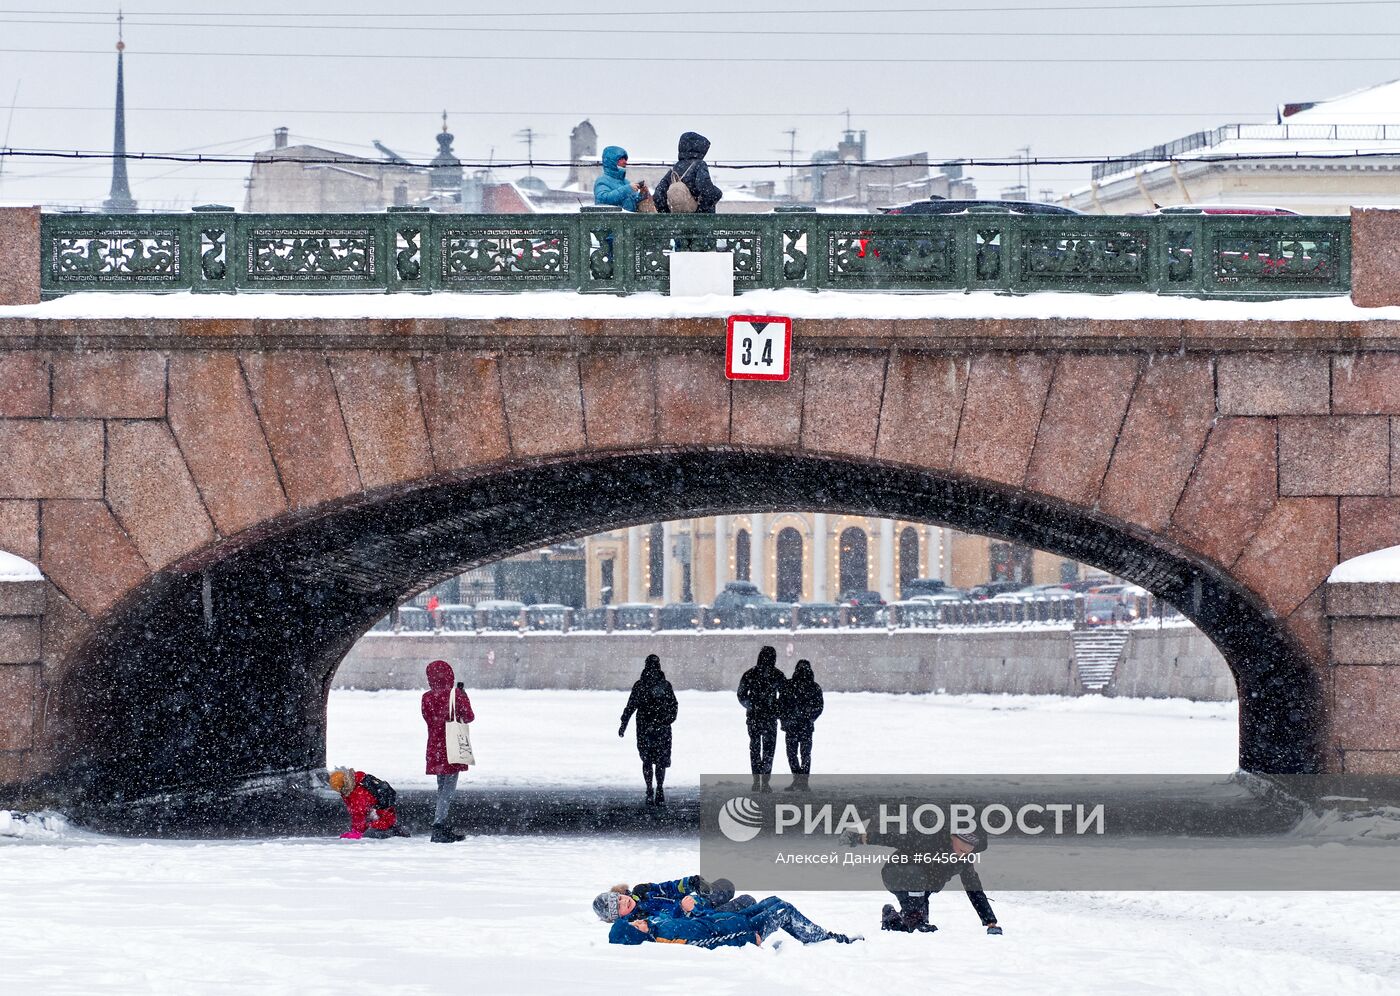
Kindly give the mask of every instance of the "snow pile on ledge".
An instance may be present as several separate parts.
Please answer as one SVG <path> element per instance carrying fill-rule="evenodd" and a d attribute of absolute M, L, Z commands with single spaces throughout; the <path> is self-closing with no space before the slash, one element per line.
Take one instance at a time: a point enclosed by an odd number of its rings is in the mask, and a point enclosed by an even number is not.
<path fill-rule="evenodd" d="M 5 810 L 0 810 L 0 840 L 5 838 L 49 841 L 67 837 L 72 827 L 65 816 L 52 812 L 34 813 L 27 813 Z"/>
<path fill-rule="evenodd" d="M 389 294 L 381 293 L 319 294 L 255 293 L 230 295 L 80 292 L 34 306 L 0 307 L 0 319 L 372 319 L 526 319 L 530 320 L 723 318 L 735 314 L 781 315 L 801 319 L 915 320 L 920 319 L 1038 319 L 1252 321 L 1329 321 L 1400 320 L 1400 307 L 1358 308 L 1345 296 L 1265 301 L 1202 300 L 1143 293 L 1101 295 L 1045 292 L 1014 296 L 983 291 L 970 293 L 817 292 L 795 289 L 764 289 L 737 296 L 671 297 L 652 292 L 622 296 L 566 292 Z"/>
<path fill-rule="evenodd" d="M 1290 833 L 1296 837 L 1322 838 L 1338 841 L 1393 841 L 1400 840 L 1400 808 L 1385 806 L 1378 806 L 1358 811 L 1346 811 L 1334 808 L 1305 815 Z"/>
<path fill-rule="evenodd" d="M 1355 557 L 1343 562 L 1335 567 L 1327 580 L 1332 583 L 1400 583 L 1400 546 L 1394 546 Z"/>
<path fill-rule="evenodd" d="M 43 575 L 37 566 L 24 559 L 12 554 L 0 550 L 0 583 L 9 582 L 23 582 L 43 580 Z"/>

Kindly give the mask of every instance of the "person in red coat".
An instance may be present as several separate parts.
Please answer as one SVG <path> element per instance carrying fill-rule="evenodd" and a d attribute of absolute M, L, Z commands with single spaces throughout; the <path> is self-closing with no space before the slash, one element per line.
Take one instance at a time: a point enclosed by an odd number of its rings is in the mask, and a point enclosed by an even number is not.
<path fill-rule="evenodd" d="M 468 770 L 468 765 L 448 763 L 444 725 L 448 722 L 450 697 L 455 696 L 456 719 L 461 722 L 473 722 L 474 715 L 470 701 L 460 683 L 454 688 L 454 671 L 446 661 L 434 660 L 425 667 L 430 690 L 422 695 L 421 710 L 427 729 L 426 756 L 426 773 L 437 777 L 437 795 L 431 841 L 441 843 L 461 841 L 464 837 L 449 826 L 448 819 L 460 772 Z"/>
<path fill-rule="evenodd" d="M 397 836 L 409 836 L 407 831 L 398 826 L 394 807 L 395 793 L 391 786 L 381 780 L 351 768 L 337 768 L 329 774 L 329 786 L 340 794 L 351 819 L 351 830 L 341 835 L 341 839 L 382 838 Z"/>

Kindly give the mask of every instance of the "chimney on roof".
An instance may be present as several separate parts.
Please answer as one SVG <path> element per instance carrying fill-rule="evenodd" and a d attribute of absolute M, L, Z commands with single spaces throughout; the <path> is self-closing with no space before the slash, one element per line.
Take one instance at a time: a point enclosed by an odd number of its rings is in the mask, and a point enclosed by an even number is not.
<path fill-rule="evenodd" d="M 288 145 L 289 128 L 285 127 L 279 127 L 274 130 L 274 150 L 286 149 Z"/>

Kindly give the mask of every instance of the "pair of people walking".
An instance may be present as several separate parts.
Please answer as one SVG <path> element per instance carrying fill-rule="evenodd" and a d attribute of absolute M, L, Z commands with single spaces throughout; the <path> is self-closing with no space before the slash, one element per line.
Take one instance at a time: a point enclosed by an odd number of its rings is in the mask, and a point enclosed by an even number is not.
<path fill-rule="evenodd" d="M 678 141 L 678 161 L 651 192 L 644 181 L 629 182 L 626 177 L 629 153 L 621 146 L 607 146 L 602 153 L 603 174 L 595 181 L 594 194 L 596 204 L 618 206 L 629 212 L 652 210 L 662 213 L 690 213 L 713 214 L 723 193 L 713 182 L 704 158 L 710 147 L 709 140 L 696 132 L 685 132 Z"/>
<path fill-rule="evenodd" d="M 753 780 L 752 791 L 771 792 L 770 782 L 779 724 L 784 732 L 787 757 L 793 778 L 786 791 L 804 791 L 809 788 L 812 743 L 815 722 L 824 709 L 824 697 L 809 660 L 798 660 L 792 678 L 786 678 L 776 666 L 777 654 L 773 646 L 764 646 L 759 651 L 757 663 L 742 675 L 737 691 L 738 700 L 745 710 L 750 744 L 750 763 Z"/>

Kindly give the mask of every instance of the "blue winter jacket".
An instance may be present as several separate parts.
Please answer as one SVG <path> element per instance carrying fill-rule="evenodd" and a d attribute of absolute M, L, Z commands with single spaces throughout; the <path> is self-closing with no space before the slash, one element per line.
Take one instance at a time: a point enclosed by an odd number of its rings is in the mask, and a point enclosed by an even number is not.
<path fill-rule="evenodd" d="M 595 204 L 620 206 L 627 211 L 635 211 L 640 198 L 638 192 L 632 188 L 626 179 L 624 168 L 618 166 L 618 160 L 628 157 L 627 150 L 617 146 L 607 146 L 602 153 L 603 174 L 594 182 Z"/>
<path fill-rule="evenodd" d="M 645 918 L 649 926 L 649 931 L 642 931 L 633 926 L 631 920 L 620 919 L 611 925 L 608 942 L 615 944 L 634 945 L 650 942 L 687 944 L 700 947 L 739 946 L 757 942 L 754 928 L 745 917 L 735 913 L 722 913 L 698 905 L 691 915 L 656 914 Z"/>

